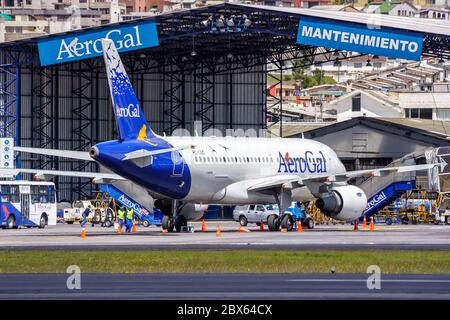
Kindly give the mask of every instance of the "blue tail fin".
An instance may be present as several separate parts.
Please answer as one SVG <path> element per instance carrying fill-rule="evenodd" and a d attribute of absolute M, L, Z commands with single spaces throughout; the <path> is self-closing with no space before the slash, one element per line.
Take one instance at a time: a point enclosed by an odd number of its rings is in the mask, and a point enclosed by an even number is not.
<path fill-rule="evenodd" d="M 118 52 L 112 40 L 108 39 L 102 39 L 103 52 L 111 96 L 115 115 L 121 140 L 134 139 L 146 139 L 156 137 L 148 124 L 143 113 L 121 60 Z"/>

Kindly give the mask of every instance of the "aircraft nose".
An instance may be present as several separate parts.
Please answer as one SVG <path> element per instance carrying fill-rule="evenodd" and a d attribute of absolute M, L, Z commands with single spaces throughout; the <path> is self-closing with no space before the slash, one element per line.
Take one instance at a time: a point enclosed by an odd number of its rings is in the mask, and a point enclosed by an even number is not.
<path fill-rule="evenodd" d="M 90 148 L 89 153 L 90 157 L 94 159 L 97 159 L 99 155 L 99 151 L 97 147 L 95 146 Z"/>

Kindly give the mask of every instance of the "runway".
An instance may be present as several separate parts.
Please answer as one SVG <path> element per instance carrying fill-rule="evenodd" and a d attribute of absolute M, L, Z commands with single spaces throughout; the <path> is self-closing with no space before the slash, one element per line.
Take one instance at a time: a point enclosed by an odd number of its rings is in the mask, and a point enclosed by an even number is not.
<path fill-rule="evenodd" d="M 196 299 L 203 300 L 238 299 L 269 299 L 273 300 L 284 299 L 400 299 L 450 299 L 450 275 L 381 275 L 380 289 L 369 290 L 367 286 L 368 274 L 174 274 L 167 273 L 163 274 L 82 274 L 80 279 L 81 289 L 69 290 L 66 284 L 69 274 L 0 274 L 0 299 L 121 299 Z"/>
<path fill-rule="evenodd" d="M 265 250 L 269 249 L 300 250 L 330 249 L 343 250 L 371 249 L 392 250 L 450 250 L 450 225 L 376 225 L 375 231 L 364 230 L 354 231 L 352 225 L 321 225 L 312 230 L 305 229 L 302 233 L 294 232 L 283 233 L 279 232 L 260 231 L 257 226 L 249 226 L 250 233 L 237 233 L 239 226 L 236 222 L 225 221 L 209 221 L 207 225 L 207 232 L 200 232 L 200 222 L 192 223 L 195 233 L 162 233 L 160 228 L 154 226 L 147 228 L 138 226 L 136 234 L 119 234 L 112 228 L 86 226 L 87 239 L 80 239 L 81 229 L 79 225 L 66 225 L 60 224 L 41 229 L 0 230 L 0 250 L 32 250 L 55 249 L 107 250 L 127 249 L 125 250 L 205 250 L 240 249 Z M 216 229 L 219 224 L 221 229 L 221 237 L 216 237 Z"/>

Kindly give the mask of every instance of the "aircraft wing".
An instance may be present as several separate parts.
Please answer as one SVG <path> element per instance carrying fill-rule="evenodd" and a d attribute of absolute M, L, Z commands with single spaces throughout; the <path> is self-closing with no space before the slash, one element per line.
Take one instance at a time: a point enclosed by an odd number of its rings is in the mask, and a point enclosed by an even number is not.
<path fill-rule="evenodd" d="M 288 184 L 293 188 L 301 187 L 302 184 L 297 175 L 276 175 L 278 176 L 273 176 L 261 179 L 255 179 L 251 182 L 249 187 L 247 187 L 247 191 L 262 191 L 278 187 L 287 186 Z"/>
<path fill-rule="evenodd" d="M 332 175 L 328 174 L 319 174 L 305 177 L 301 177 L 290 174 L 272 176 L 262 179 L 256 179 L 251 183 L 247 183 L 247 191 L 255 191 L 255 192 L 268 190 L 280 187 L 290 189 L 294 189 L 312 183 L 344 182 L 352 178 L 361 177 L 379 176 L 386 175 L 390 173 L 400 173 L 425 170 L 431 169 L 437 166 L 443 166 L 439 163 L 434 164 L 428 164 L 404 166 L 392 167 L 387 167 L 376 169 L 349 171 Z"/>
<path fill-rule="evenodd" d="M 89 153 L 84 151 L 74 151 L 66 150 L 48 149 L 38 148 L 20 147 L 16 146 L 13 151 L 17 151 L 27 153 L 44 155 L 61 157 L 74 159 L 88 161 L 95 161 L 89 155 Z"/>
<path fill-rule="evenodd" d="M 32 169 L 18 168 L 10 169 L 0 168 L 0 174 L 15 175 L 22 173 L 34 174 L 34 177 L 40 180 L 47 180 L 52 178 L 56 176 L 65 176 L 92 179 L 93 183 L 105 183 L 112 182 L 118 180 L 126 180 L 126 179 L 116 174 L 112 173 L 87 172 L 67 171 L 52 170 Z"/>
<path fill-rule="evenodd" d="M 389 174 L 390 173 L 400 173 L 432 169 L 436 166 L 440 166 L 441 164 L 437 163 L 435 164 L 431 164 L 413 165 L 407 166 L 387 167 L 375 169 L 348 171 L 332 175 L 326 174 L 317 176 L 313 176 L 309 178 L 304 178 L 301 180 L 306 181 L 306 180 L 310 181 L 321 182 L 319 181 L 328 182 L 333 182 L 337 181 L 341 182 L 346 181 L 353 178 L 362 177 L 370 177 L 372 176 L 377 177 Z"/>

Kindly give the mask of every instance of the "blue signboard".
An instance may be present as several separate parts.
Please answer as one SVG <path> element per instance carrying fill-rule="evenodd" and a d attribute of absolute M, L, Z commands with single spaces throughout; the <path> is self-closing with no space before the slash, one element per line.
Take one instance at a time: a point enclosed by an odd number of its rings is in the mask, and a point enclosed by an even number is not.
<path fill-rule="evenodd" d="M 307 17 L 300 17 L 297 39 L 297 43 L 336 49 L 376 55 L 394 58 L 399 58 L 411 60 L 420 60 L 422 50 L 423 38 L 421 34 L 414 32 L 406 32 L 388 28 L 372 29 L 367 26 L 350 23 Z"/>
<path fill-rule="evenodd" d="M 142 49 L 159 45 L 156 24 L 154 21 L 145 21 L 124 25 L 120 25 L 102 28 L 85 32 L 67 34 L 59 36 L 53 36 L 43 39 L 38 39 L 38 47 L 41 66 L 45 66 L 50 65 L 75 61 L 94 57 L 102 55 L 102 51 L 101 38 L 108 38 L 114 41 L 115 45 L 119 52 L 124 52 Z"/>

